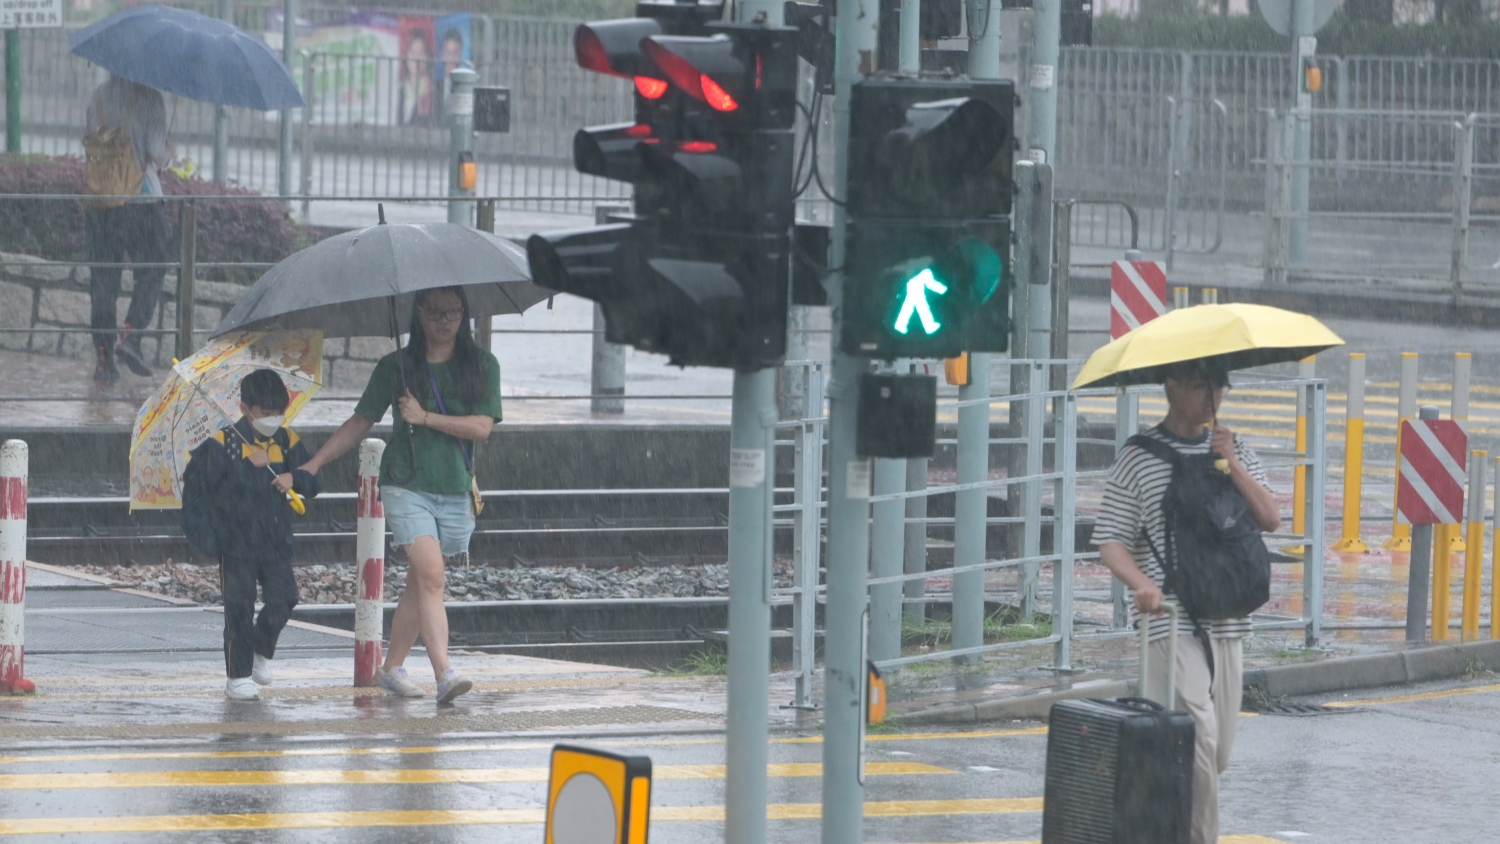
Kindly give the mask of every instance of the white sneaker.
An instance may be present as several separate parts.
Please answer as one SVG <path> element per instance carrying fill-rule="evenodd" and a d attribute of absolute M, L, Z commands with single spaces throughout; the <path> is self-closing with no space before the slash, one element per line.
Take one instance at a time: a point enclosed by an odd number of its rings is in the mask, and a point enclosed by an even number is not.
<path fill-rule="evenodd" d="M 473 685 L 470 679 L 457 673 L 455 669 L 449 668 L 437 679 L 438 703 L 443 704 L 448 703 L 471 690 Z"/>
<path fill-rule="evenodd" d="M 383 666 L 377 669 L 376 679 L 378 683 L 388 694 L 401 697 L 414 698 L 424 697 L 426 693 L 418 686 L 408 679 L 404 667 L 400 667 L 387 671 Z"/>
<path fill-rule="evenodd" d="M 260 691 L 254 680 L 248 677 L 242 678 L 231 678 L 227 680 L 225 694 L 229 699 L 243 701 L 254 701 L 260 699 Z"/>
<path fill-rule="evenodd" d="M 273 684 L 272 660 L 257 653 L 254 657 L 251 678 L 258 686 L 269 686 Z"/>

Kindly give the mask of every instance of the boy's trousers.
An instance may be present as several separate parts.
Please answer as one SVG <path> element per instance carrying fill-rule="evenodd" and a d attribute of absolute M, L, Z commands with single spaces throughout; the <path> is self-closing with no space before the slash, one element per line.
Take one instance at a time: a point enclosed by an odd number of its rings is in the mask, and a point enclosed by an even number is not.
<path fill-rule="evenodd" d="M 255 653 L 269 659 L 273 658 L 278 638 L 298 601 L 298 589 L 290 561 L 252 561 L 221 557 L 221 581 L 225 613 L 224 643 L 227 676 L 232 679 L 251 676 Z M 261 586 L 263 607 L 257 619 L 254 612 L 257 581 Z"/>

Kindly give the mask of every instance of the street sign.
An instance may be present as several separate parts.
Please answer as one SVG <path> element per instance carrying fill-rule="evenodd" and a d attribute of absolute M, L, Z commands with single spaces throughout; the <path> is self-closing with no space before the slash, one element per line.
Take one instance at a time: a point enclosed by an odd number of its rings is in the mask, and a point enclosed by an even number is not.
<path fill-rule="evenodd" d="M 1397 493 L 1398 522 L 1409 524 L 1455 524 L 1462 520 L 1465 487 L 1467 472 L 1468 437 L 1460 423 L 1452 420 L 1408 420 L 1402 423 L 1400 434 L 1400 468 Z"/>
<path fill-rule="evenodd" d="M 1114 261 L 1111 266 L 1111 303 L 1110 330 L 1111 338 L 1115 339 L 1166 312 L 1166 278 L 1164 269 L 1158 261 Z"/>
<path fill-rule="evenodd" d="M 1338 0 L 1260 0 L 1257 5 L 1262 15 L 1270 27 L 1280 35 L 1288 37 L 1292 35 L 1294 8 L 1295 2 L 1313 2 L 1313 26 L 1311 31 L 1299 35 L 1310 35 L 1316 32 L 1329 21 L 1333 13 L 1339 6 Z"/>
<path fill-rule="evenodd" d="M 0 29 L 55 28 L 61 28 L 64 24 L 62 0 L 0 0 Z"/>

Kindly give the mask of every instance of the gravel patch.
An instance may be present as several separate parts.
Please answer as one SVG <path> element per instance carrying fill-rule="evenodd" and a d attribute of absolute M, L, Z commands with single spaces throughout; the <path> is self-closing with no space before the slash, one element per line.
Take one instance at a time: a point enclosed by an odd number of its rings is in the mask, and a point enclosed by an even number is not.
<path fill-rule="evenodd" d="M 695 597 L 720 597 L 728 595 L 728 564 L 709 564 L 694 566 L 627 566 L 611 569 L 568 567 L 503 568 L 450 566 L 447 570 L 446 596 L 449 601 L 482 601 Z M 218 567 L 173 563 L 130 567 L 80 566 L 78 570 L 105 576 L 133 588 L 205 604 L 222 603 Z M 356 568 L 351 564 L 299 566 L 295 570 L 302 604 L 353 603 L 356 590 Z M 389 602 L 398 599 L 406 579 L 406 565 L 387 563 L 384 579 L 384 596 Z M 776 561 L 776 585 L 783 588 L 792 584 L 790 563 Z"/>

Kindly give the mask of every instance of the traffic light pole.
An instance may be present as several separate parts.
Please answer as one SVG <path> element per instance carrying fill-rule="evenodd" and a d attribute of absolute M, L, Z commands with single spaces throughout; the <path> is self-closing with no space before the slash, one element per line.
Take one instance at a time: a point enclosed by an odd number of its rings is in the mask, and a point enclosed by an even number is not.
<path fill-rule="evenodd" d="M 960 387 L 957 438 L 957 483 L 963 484 L 987 481 L 989 469 L 990 406 L 987 400 L 991 397 L 990 353 L 969 353 L 969 383 Z M 972 571 L 954 575 L 952 591 L 952 645 L 954 649 L 974 648 L 983 645 L 985 598 L 985 571 Z M 988 489 L 975 489 L 956 493 L 955 503 L 954 566 L 959 567 L 983 564 L 986 554 Z M 1000 70 L 1001 5 L 997 0 L 985 0 L 983 23 L 971 34 L 968 69 L 971 79 L 999 79 Z M 960 662 L 978 662 L 978 657 L 959 658 Z"/>
<path fill-rule="evenodd" d="M 227 107 L 220 105 L 214 105 L 214 143 L 212 157 L 212 180 L 221 183 L 227 178 L 228 123 Z M 217 0 L 217 16 L 223 20 L 233 23 L 233 0 Z"/>
<path fill-rule="evenodd" d="M 17 154 L 21 152 L 21 120 L 20 35 L 18 29 L 9 29 L 4 32 L 5 48 L 6 126 L 6 153 Z"/>
<path fill-rule="evenodd" d="M 460 157 L 473 151 L 473 90 L 478 77 L 474 70 L 460 66 L 449 73 L 451 88 L 447 101 L 450 112 L 450 150 L 449 197 L 455 197 L 448 202 L 448 222 L 465 226 L 473 226 L 474 198 L 475 190 L 462 185 Z"/>
<path fill-rule="evenodd" d="M 729 537 L 729 634 L 726 754 L 725 832 L 727 844 L 765 844 L 766 832 L 770 642 L 771 621 L 770 598 L 771 587 L 772 497 L 774 476 L 775 369 L 734 373 L 730 467 Z"/>
<path fill-rule="evenodd" d="M 291 172 L 292 150 L 292 110 L 286 109 L 279 112 L 278 168 L 277 173 L 278 194 L 283 200 L 291 196 L 292 176 Z M 283 62 L 288 70 L 292 69 L 295 55 L 296 21 L 299 5 L 298 0 L 283 0 L 283 33 L 282 56 Z M 304 100 L 310 100 L 311 90 L 304 94 Z"/>
<path fill-rule="evenodd" d="M 870 464 L 855 455 L 858 378 L 868 363 L 841 351 L 837 342 L 833 344 L 830 389 L 828 523 L 825 625 L 824 758 L 821 844 L 858 844 L 862 839 L 863 793 L 862 775 L 863 707 L 865 676 L 862 617 L 866 606 L 869 527 Z M 834 78 L 834 223 L 829 254 L 828 299 L 833 315 L 833 336 L 837 339 L 843 317 L 845 248 L 848 225 L 847 209 L 840 203 L 847 197 L 851 88 L 861 77 L 861 57 L 873 56 L 879 36 L 878 6 L 859 0 L 838 0 Z"/>
<path fill-rule="evenodd" d="M 1310 169 L 1307 165 L 1311 154 L 1311 97 L 1303 92 L 1303 57 L 1314 52 L 1316 47 L 1304 48 L 1303 38 L 1311 39 L 1317 28 L 1314 0 L 1292 0 L 1291 24 L 1292 28 L 1292 79 L 1296 81 L 1297 105 L 1299 113 L 1295 117 L 1291 195 L 1292 210 L 1287 248 L 1289 266 L 1296 268 L 1305 266 L 1307 258 Z"/>

